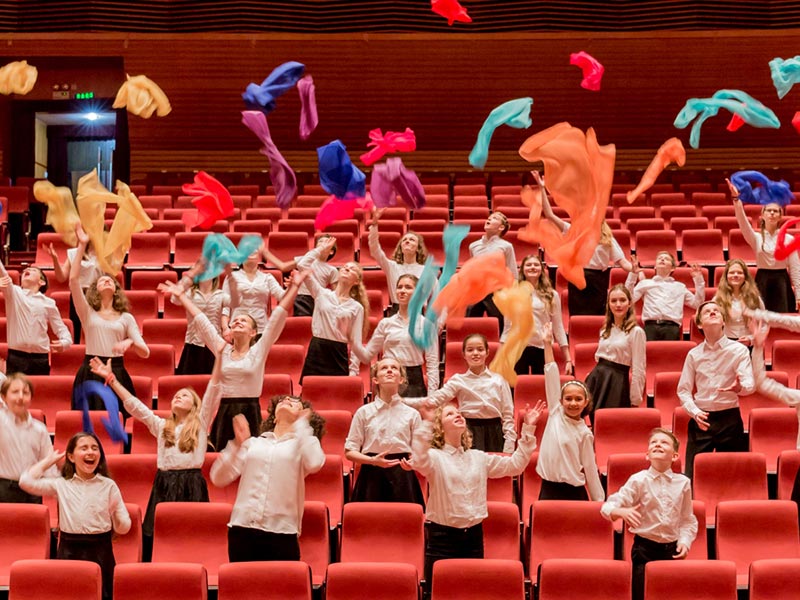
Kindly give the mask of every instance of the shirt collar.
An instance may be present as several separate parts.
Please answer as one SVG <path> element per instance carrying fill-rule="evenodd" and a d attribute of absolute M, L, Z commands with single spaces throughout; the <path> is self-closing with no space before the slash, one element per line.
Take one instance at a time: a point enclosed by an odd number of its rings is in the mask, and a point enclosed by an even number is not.
<path fill-rule="evenodd" d="M 386 407 L 396 406 L 400 402 L 402 402 L 402 397 L 398 394 L 394 394 L 388 403 L 381 398 L 379 396 L 375 398 L 374 403 L 377 409 L 380 410 Z"/>
<path fill-rule="evenodd" d="M 492 373 L 486 365 L 483 370 L 480 373 L 476 374 L 470 369 L 466 371 L 465 375 L 473 377 L 482 377 L 488 374 L 490 375 Z"/>
<path fill-rule="evenodd" d="M 654 467 L 650 466 L 647 471 L 648 474 L 652 479 L 656 479 L 660 477 L 664 477 L 670 481 L 672 480 L 675 474 L 670 467 L 664 472 L 657 471 Z"/>
<path fill-rule="evenodd" d="M 725 346 L 729 343 L 733 342 L 723 334 L 721 338 L 714 343 L 710 343 L 707 339 L 704 341 L 705 349 L 710 350 L 716 350 L 721 348 Z"/>
<path fill-rule="evenodd" d="M 654 275 L 652 279 L 652 280 L 662 282 L 669 282 L 674 281 L 674 279 L 671 275 L 665 276 L 663 277 L 658 275 Z"/>
<path fill-rule="evenodd" d="M 456 447 L 449 444 L 445 443 L 442 449 L 447 453 L 451 455 L 463 454 L 464 450 L 462 446 Z"/>

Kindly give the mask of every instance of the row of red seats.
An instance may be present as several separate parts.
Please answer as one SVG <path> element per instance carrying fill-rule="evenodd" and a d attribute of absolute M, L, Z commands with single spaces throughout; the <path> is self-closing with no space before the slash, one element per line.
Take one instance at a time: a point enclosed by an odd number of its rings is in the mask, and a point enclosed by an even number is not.
<path fill-rule="evenodd" d="M 614 525 L 599 515 L 600 502 L 579 502 L 542 501 L 534 503 L 529 547 L 523 561 L 519 560 L 519 522 L 512 519 L 513 540 L 504 551 L 501 531 L 489 525 L 484 530 L 486 559 L 471 563 L 478 569 L 492 568 L 491 560 L 507 560 L 515 563 L 518 574 L 527 562 L 531 583 L 547 588 L 546 571 L 538 569 L 545 561 L 564 558 L 614 561 Z M 748 586 L 751 563 L 761 559 L 800 559 L 797 508 L 791 501 L 727 501 L 717 505 L 715 561 L 708 561 L 703 552 L 703 538 L 695 541 L 698 555 L 674 564 L 697 564 L 713 570 L 719 561 L 731 561 L 727 577 L 718 578 L 716 582 L 733 580 L 733 585 Z M 424 515 L 419 505 L 390 503 L 350 503 L 344 509 L 338 558 L 341 564 L 356 562 L 403 563 L 415 570 L 417 584 L 422 571 L 424 546 Z M 153 547 L 153 564 L 168 561 L 201 563 L 207 571 L 209 586 L 219 585 L 227 562 L 227 523 L 232 505 L 225 503 L 166 503 L 157 506 Z M 0 528 L 10 529 L 7 519 L 12 519 L 15 543 L 6 545 L 6 569 L 15 560 L 28 558 L 41 559 L 49 547 L 48 508 L 40 506 L 7 505 L 4 511 L 9 517 L 0 519 Z M 324 503 L 308 502 L 304 517 L 300 556 L 310 566 L 312 583 L 322 586 L 330 561 L 327 544 L 330 532 L 324 525 Z M 118 539 L 118 564 L 136 563 L 136 544 L 127 535 Z M 623 560 L 605 563 L 611 568 L 630 571 L 629 565 Z M 196 527 L 186 528 L 186 514 L 191 514 Z M 434 588 L 441 569 L 432 576 Z M 318 554 L 309 560 L 312 545 Z M 574 571 L 572 577 L 587 583 Z M 15 584 L 11 567 L 11 588 Z M 134 505 L 134 514 L 141 514 Z M 502 558 L 492 558 L 497 552 Z"/>

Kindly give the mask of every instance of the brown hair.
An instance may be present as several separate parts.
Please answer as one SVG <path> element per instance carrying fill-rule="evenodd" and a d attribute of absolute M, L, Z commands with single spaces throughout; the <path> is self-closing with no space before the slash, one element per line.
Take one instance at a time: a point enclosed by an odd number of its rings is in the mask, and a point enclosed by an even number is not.
<path fill-rule="evenodd" d="M 318 244 L 320 240 L 329 238 L 333 238 L 335 240 L 332 248 L 328 256 L 324 260 L 327 262 L 331 260 L 336 255 L 338 247 L 338 240 L 332 235 L 328 233 L 323 233 L 318 235 L 314 244 Z"/>
<path fill-rule="evenodd" d="M 606 339 L 609 337 L 615 322 L 614 316 L 610 307 L 610 296 L 612 292 L 619 291 L 624 293 L 629 302 L 629 307 L 624 317 L 621 329 L 626 334 L 630 332 L 637 324 L 632 295 L 627 287 L 623 284 L 615 284 L 609 291 L 607 297 L 604 326 L 601 330 L 601 338 Z"/>
<path fill-rule="evenodd" d="M 267 418 L 261 423 L 260 433 L 274 431 L 276 423 L 275 420 L 275 414 L 278 403 L 285 398 L 289 398 L 300 401 L 302 404 L 303 408 L 311 409 L 311 414 L 309 418 L 309 423 L 313 431 L 313 435 L 321 440 L 326 431 L 325 428 L 325 418 L 314 411 L 310 403 L 298 396 L 286 395 L 275 395 L 270 400 Z"/>
<path fill-rule="evenodd" d="M 108 277 L 112 279 L 115 286 L 115 290 L 113 295 L 112 308 L 119 313 L 130 312 L 130 306 L 128 300 L 117 279 L 109 275 L 103 275 L 100 277 Z M 99 278 L 90 285 L 86 292 L 86 299 L 91 308 L 97 311 L 101 309 L 101 302 L 100 295 L 97 290 L 97 281 Z"/>
<path fill-rule="evenodd" d="M 606 246 L 611 246 L 614 240 L 613 233 L 610 227 L 604 219 L 601 224 L 600 233 L 599 244 Z"/>
<path fill-rule="evenodd" d="M 462 342 L 462 354 L 465 353 L 467 344 L 470 339 L 474 338 L 478 338 L 482 340 L 485 349 L 488 353 L 489 347 L 488 340 L 483 334 L 477 333 L 473 333 L 466 335 Z"/>
<path fill-rule="evenodd" d="M 773 205 L 778 206 L 780 212 L 781 218 L 784 214 L 784 209 L 782 205 L 772 202 L 763 206 L 760 214 L 758 223 L 761 236 L 761 249 L 764 250 L 765 236 L 766 231 L 765 220 L 762 215 L 768 206 Z"/>
<path fill-rule="evenodd" d="M 508 219 L 506 215 L 500 211 L 494 211 L 491 215 L 498 215 L 501 217 L 501 221 L 503 225 L 503 228 L 500 233 L 498 237 L 504 237 L 510 228 L 510 224 Z"/>
<path fill-rule="evenodd" d="M 379 365 L 386 360 L 392 360 L 397 362 L 402 380 L 399 386 L 399 390 L 402 391 L 406 388 L 408 383 L 406 367 L 394 358 L 385 356 L 371 365 L 370 370 L 370 381 L 376 378 Z M 375 389 L 378 394 L 380 393 L 380 384 L 374 384 Z"/>
<path fill-rule="evenodd" d="M 0 387 L 0 395 L 5 396 L 7 393 L 11 385 L 15 381 L 22 381 L 24 385 L 28 388 L 29 392 L 33 395 L 34 389 L 31 381 L 28 376 L 20 372 L 15 372 L 10 374 L 9 374 Z"/>
<path fill-rule="evenodd" d="M 759 291 L 746 263 L 741 259 L 736 258 L 730 260 L 726 263 L 725 268 L 716 293 L 713 300 L 719 307 L 725 321 L 728 321 L 733 295 L 733 289 L 727 280 L 728 272 L 732 266 L 737 265 L 743 270 L 744 276 L 744 280 L 741 287 L 741 297 L 744 304 L 747 308 L 753 309 L 757 309 L 761 308 L 761 297 Z M 745 317 L 745 323 L 749 323 L 749 318 Z"/>
<path fill-rule="evenodd" d="M 445 443 L 443 426 L 442 425 L 442 416 L 444 408 L 449 404 L 445 404 L 440 406 L 436 409 L 433 424 L 433 436 L 431 442 L 431 448 L 440 449 L 444 447 Z M 461 447 L 465 450 L 469 450 L 472 446 L 473 436 L 467 427 L 461 436 Z"/>
<path fill-rule="evenodd" d="M 76 471 L 74 461 L 70 460 L 68 455 L 73 454 L 78 442 L 85 437 L 90 437 L 95 440 L 99 448 L 100 458 L 94 472 L 105 477 L 110 477 L 105 454 L 101 443 L 98 437 L 93 432 L 80 432 L 73 435 L 68 442 L 65 451 L 65 461 L 62 467 L 62 476 L 66 479 L 70 479 L 74 476 Z"/>
<path fill-rule="evenodd" d="M 701 313 L 704 307 L 710 304 L 714 304 L 718 306 L 714 299 L 707 301 L 703 302 L 697 309 L 694 319 L 695 325 L 700 326 L 701 324 Z"/>
<path fill-rule="evenodd" d="M 566 387 L 570 385 L 575 385 L 582 389 L 587 401 L 586 405 L 581 413 L 581 417 L 584 417 L 592 412 L 593 406 L 593 398 L 587 386 L 582 381 L 574 379 L 564 383 L 561 387 L 560 397 L 563 398 Z"/>
<path fill-rule="evenodd" d="M 362 338 L 366 337 L 369 330 L 369 319 L 370 309 L 367 292 L 363 282 L 363 269 L 359 263 L 355 261 L 348 261 L 358 267 L 359 280 L 349 289 L 349 296 L 358 302 L 362 306 L 364 313 L 362 323 Z"/>
<path fill-rule="evenodd" d="M 201 404 L 201 399 L 195 390 L 189 387 L 179 389 L 179 392 L 185 390 L 189 392 L 192 397 L 192 406 L 184 421 L 184 426 L 178 438 L 178 448 L 180 452 L 187 453 L 193 452 L 197 446 L 199 435 L 201 425 L 199 415 Z M 176 445 L 175 432 L 178 422 L 176 414 L 172 412 L 171 418 L 165 419 L 165 423 L 162 432 L 162 436 L 165 443 L 165 447 L 172 447 Z"/>
<path fill-rule="evenodd" d="M 541 273 L 535 286 L 532 286 L 533 290 L 544 303 L 548 313 L 552 311 L 553 306 L 554 291 L 545 262 L 536 254 L 529 254 L 523 258 L 520 264 L 518 274 L 518 280 L 521 282 L 527 282 L 524 272 L 525 265 L 529 260 L 534 259 L 538 261 L 541 267 Z"/>
<path fill-rule="evenodd" d="M 392 257 L 395 262 L 400 264 L 404 264 L 404 258 L 402 250 L 402 241 L 405 236 L 411 234 L 416 237 L 418 244 L 415 260 L 417 264 L 425 264 L 427 259 L 428 253 L 424 240 L 420 234 L 411 230 L 404 233 L 401 237 L 396 246 Z"/>
<path fill-rule="evenodd" d="M 670 431 L 663 428 L 660 427 L 652 429 L 649 433 L 648 438 L 648 442 L 654 435 L 659 434 L 663 434 L 667 436 L 671 439 L 673 446 L 674 451 L 678 453 L 680 444 L 676 436 Z"/>

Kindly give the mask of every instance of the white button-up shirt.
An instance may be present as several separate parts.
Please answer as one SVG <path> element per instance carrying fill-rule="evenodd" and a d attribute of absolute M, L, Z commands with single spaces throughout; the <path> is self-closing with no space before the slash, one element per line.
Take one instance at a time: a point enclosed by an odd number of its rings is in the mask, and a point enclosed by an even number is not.
<path fill-rule="evenodd" d="M 762 269 L 778 270 L 788 268 L 791 282 L 796 294 L 800 294 L 800 259 L 796 252 L 792 252 L 786 260 L 780 261 L 776 260 L 774 254 L 777 242 L 777 233 L 771 234 L 765 230 L 763 233 L 754 231 L 751 223 L 745 212 L 741 202 L 735 200 L 734 205 L 738 224 L 745 240 L 755 253 L 757 268 Z M 785 240 L 786 245 L 789 246 L 793 240 L 793 236 L 787 234 Z"/>
<path fill-rule="evenodd" d="M 474 419 L 486 419 L 501 418 L 504 441 L 504 453 L 513 453 L 516 439 L 516 432 L 514 418 L 514 406 L 508 382 L 500 375 L 485 368 L 481 373 L 476 374 L 469 370 L 465 373 L 452 376 L 440 389 L 430 394 L 425 398 L 405 398 L 404 401 L 411 406 L 416 406 L 423 401 L 433 406 L 441 405 L 456 399 L 459 405 L 459 409 L 464 417 Z"/>
<path fill-rule="evenodd" d="M 560 377 L 556 363 L 546 363 L 544 369 L 546 393 L 548 408 L 548 418 L 543 435 L 536 470 L 542 479 L 558 483 L 566 483 L 576 487 L 587 486 L 592 501 L 601 501 L 606 497 L 599 478 L 593 444 L 593 435 L 583 419 L 575 420 L 565 415 L 561 403 L 561 392 Z"/>
<path fill-rule="evenodd" d="M 0 410 L 0 478 L 16 481 L 20 479 L 23 472 L 49 455 L 53 448 L 47 429 L 43 423 L 35 419 L 29 414 L 25 420 L 18 420 L 12 412 L 4 406 Z M 57 470 L 53 467 L 48 471 L 48 475 L 57 476 Z"/>
<path fill-rule="evenodd" d="M 703 277 L 700 273 L 693 277 L 695 292 L 690 292 L 683 282 L 676 281 L 672 276 L 662 277 L 657 275 L 650 279 L 645 279 L 636 283 L 637 273 L 630 272 L 627 278 L 626 287 L 632 292 L 634 304 L 643 298 L 642 317 L 643 321 L 654 320 L 670 320 L 680 325 L 683 320 L 683 304 L 695 309 L 705 300 L 705 290 Z"/>
<path fill-rule="evenodd" d="M 632 475 L 619 491 L 611 495 L 601 508 L 601 514 L 611 520 L 611 512 L 618 508 L 628 508 L 640 505 L 641 523 L 639 527 L 629 527 L 630 531 L 649 540 L 661 543 L 675 542 L 688 548 L 697 536 L 698 524 L 692 508 L 691 481 L 684 475 L 675 473 L 670 469 L 662 473 L 651 467 Z"/>
<path fill-rule="evenodd" d="M 257 529 L 273 533 L 290 534 L 300 534 L 305 496 L 305 476 L 320 471 L 325 461 L 325 455 L 307 420 L 298 417 L 292 432 L 279 438 L 272 432 L 266 432 L 257 437 L 251 437 L 240 446 L 230 442 L 212 466 L 210 473 L 211 480 L 217 487 L 224 487 L 241 477 L 229 525 Z"/>
<path fill-rule="evenodd" d="M 748 349 L 742 344 L 723 336 L 714 344 L 710 344 L 707 340 L 690 350 L 686 357 L 677 389 L 677 394 L 684 409 L 693 418 L 704 412 L 714 412 L 738 407 L 738 396 L 752 394 L 755 388 L 751 361 Z M 737 376 L 742 389 L 738 394 L 732 391 L 723 392 L 718 389 L 733 386 Z"/>
<path fill-rule="evenodd" d="M 632 406 L 639 406 L 643 398 L 646 380 L 646 338 L 644 330 L 640 326 L 635 326 L 627 333 L 615 325 L 612 325 L 608 338 L 600 336 L 597 350 L 595 356 L 595 360 L 603 359 L 631 367 L 630 398 Z"/>
<path fill-rule="evenodd" d="M 266 326 L 271 297 L 275 297 L 279 302 L 286 292 L 272 275 L 259 270 L 251 280 L 244 270 L 236 270 L 227 277 L 222 289 L 230 298 L 230 306 L 223 309 L 223 315 L 232 315 L 236 312 L 243 311 L 252 317 L 256 322 L 259 334 L 263 331 Z M 235 286 L 231 286 L 230 277 L 235 280 Z"/>
<path fill-rule="evenodd" d="M 360 452 L 366 454 L 387 452 L 391 454 L 402 453 L 410 453 L 413 433 L 421 425 L 421 419 L 418 411 L 403 403 L 402 398 L 396 394 L 388 403 L 379 398 L 368 404 L 358 408 L 354 414 L 345 444 L 345 450 Z"/>
<path fill-rule="evenodd" d="M 112 530 L 116 533 L 124 534 L 129 531 L 131 524 L 130 516 L 126 508 L 117 484 L 111 479 L 98 474 L 85 481 L 76 475 L 69 479 L 60 476 L 35 478 L 29 470 L 22 474 L 19 486 L 30 494 L 54 496 L 58 498 L 59 520 L 59 529 L 67 533 L 78 534 L 93 534 L 104 533 Z"/>
<path fill-rule="evenodd" d="M 516 263 L 515 252 L 513 247 L 510 243 L 499 236 L 494 236 L 488 239 L 484 236 L 472 242 L 469 246 L 469 252 L 471 257 L 478 256 L 495 252 L 502 252 L 504 256 L 506 265 L 516 280 L 518 276 L 518 267 Z"/>
<path fill-rule="evenodd" d="M 397 303 L 396 292 L 396 285 L 400 276 L 410 274 L 419 278 L 424 268 L 424 264 L 415 263 L 399 263 L 387 257 L 380 245 L 378 228 L 372 224 L 369 228 L 368 239 L 370 254 L 385 273 L 387 282 L 387 289 L 390 302 L 394 304 Z"/>
<path fill-rule="evenodd" d="M 26 291 L 17 285 L 12 285 L 4 291 L 5 298 L 7 322 L 7 339 L 9 348 L 23 352 L 36 353 L 50 353 L 50 340 L 48 336 L 48 324 L 61 343 L 63 349 L 67 349 L 72 343 L 72 338 L 58 311 L 55 301 L 42 293 Z"/>
<path fill-rule="evenodd" d="M 536 446 L 535 426 L 524 425 L 518 447 L 511 456 L 489 454 L 479 450 L 457 448 L 447 444 L 441 449 L 430 448 L 433 430 L 431 422 L 425 422 L 414 433 L 412 458 L 414 468 L 426 477 L 430 486 L 426 515 L 429 520 L 440 525 L 459 528 L 467 528 L 480 523 L 488 516 L 487 501 L 487 478 L 499 478 L 518 475 L 524 471 Z"/>

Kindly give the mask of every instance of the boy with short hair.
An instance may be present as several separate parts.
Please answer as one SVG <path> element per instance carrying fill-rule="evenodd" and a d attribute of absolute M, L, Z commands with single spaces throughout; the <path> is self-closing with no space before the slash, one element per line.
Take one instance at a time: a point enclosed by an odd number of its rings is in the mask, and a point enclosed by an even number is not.
<path fill-rule="evenodd" d="M 0 263 L 0 291 L 5 297 L 7 321 L 7 334 L 8 348 L 7 373 L 20 372 L 29 375 L 50 375 L 49 353 L 64 351 L 72 344 L 72 337 L 62 319 L 54 300 L 44 295 L 48 287 L 48 281 L 43 271 L 36 267 L 27 267 L 21 274 L 19 286 L 13 284 L 4 266 Z M 48 324 L 58 339 L 52 342 L 48 335 Z"/>
<path fill-rule="evenodd" d="M 704 333 L 705 339 L 687 354 L 677 389 L 677 394 L 683 407 L 692 419 L 688 425 L 688 435 L 685 473 L 690 479 L 693 474 L 694 455 L 704 452 L 746 452 L 748 448 L 737 396 L 752 394 L 755 386 L 749 350 L 746 346 L 724 336 L 724 321 L 718 305 L 711 300 L 700 305 L 695 317 L 695 323 Z"/>
<path fill-rule="evenodd" d="M 683 304 L 696 308 L 704 301 L 704 279 L 700 267 L 694 263 L 691 268 L 695 291 L 693 295 L 682 282 L 675 280 L 671 275 L 677 265 L 675 257 L 669 251 L 662 251 L 657 254 L 655 262 L 655 276 L 651 279 L 646 279 L 636 260 L 633 261 L 634 269 L 629 273 L 625 285 L 632 292 L 634 304 L 643 297 L 642 317 L 647 340 L 680 340 L 682 335 L 681 326 L 683 319 Z"/>
<path fill-rule="evenodd" d="M 671 432 L 657 427 L 650 432 L 646 456 L 650 464 L 649 468 L 632 475 L 619 491 L 611 495 L 601 507 L 601 515 L 610 520 L 622 518 L 635 537 L 631 551 L 631 559 L 633 568 L 632 591 L 633 600 L 643 599 L 645 565 L 651 561 L 685 559 L 692 543 L 697 535 L 698 523 L 692 508 L 691 483 L 686 476 L 672 471 L 671 466 L 678 457 L 679 442 Z"/>
<path fill-rule="evenodd" d="M 518 274 L 518 268 L 516 262 L 514 247 L 507 241 L 503 239 L 510 227 L 508 219 L 502 212 L 496 211 L 489 215 L 484 225 L 484 234 L 480 239 L 476 240 L 469 245 L 469 252 L 471 257 L 497 252 L 502 252 L 504 256 L 506 265 L 516 281 Z M 479 302 L 468 307 L 466 317 L 480 317 L 484 315 L 493 316 L 498 319 L 500 334 L 504 327 L 504 317 L 493 301 L 493 294 L 489 294 Z"/>

